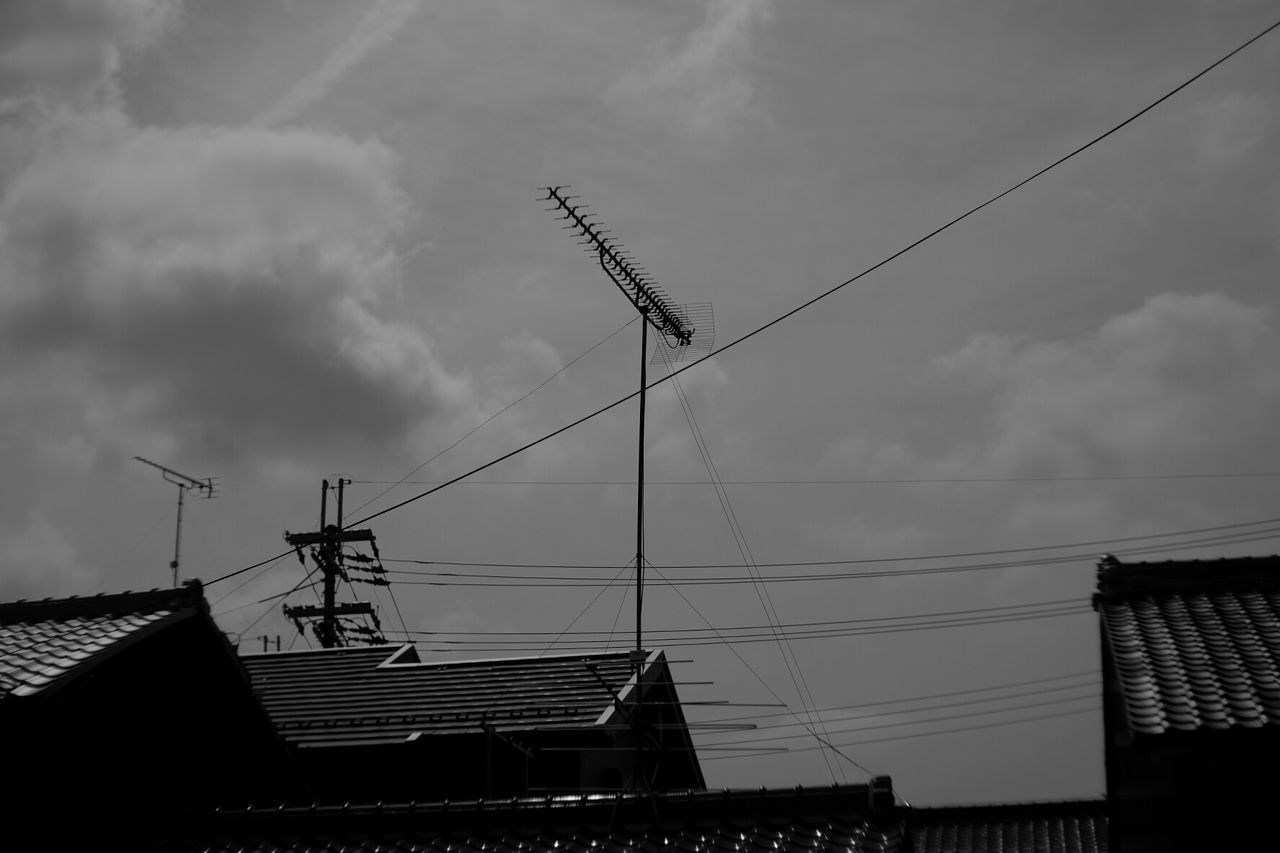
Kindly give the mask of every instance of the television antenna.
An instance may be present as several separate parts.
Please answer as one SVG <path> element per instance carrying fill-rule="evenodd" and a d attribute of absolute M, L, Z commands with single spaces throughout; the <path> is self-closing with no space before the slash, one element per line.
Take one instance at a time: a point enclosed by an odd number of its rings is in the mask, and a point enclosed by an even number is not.
<path fill-rule="evenodd" d="M 547 211 L 559 213 L 563 229 L 575 232 L 585 252 L 595 257 L 604 273 L 618 288 L 642 317 L 641 340 L 635 577 L 636 601 L 636 643 L 631 655 L 632 668 L 639 672 L 645 661 L 642 624 L 644 579 L 644 484 L 646 396 L 649 327 L 657 333 L 658 340 L 667 350 L 656 349 L 654 360 L 670 364 L 709 354 L 714 344 L 714 319 L 710 303 L 675 304 L 643 267 L 595 220 L 595 214 L 582 213 L 589 205 L 571 202 L 580 196 L 564 194 L 569 185 L 543 187 L 547 195 L 540 200 L 556 203 Z"/>
<path fill-rule="evenodd" d="M 173 586 L 177 588 L 180 554 L 181 534 L 185 496 L 188 491 L 195 491 L 201 498 L 208 499 L 216 498 L 217 484 L 216 479 L 212 477 L 201 479 L 194 478 L 140 456 L 135 456 L 134 459 L 161 471 L 164 480 L 178 487 L 177 511 L 174 556 L 170 564 L 173 575 Z"/>

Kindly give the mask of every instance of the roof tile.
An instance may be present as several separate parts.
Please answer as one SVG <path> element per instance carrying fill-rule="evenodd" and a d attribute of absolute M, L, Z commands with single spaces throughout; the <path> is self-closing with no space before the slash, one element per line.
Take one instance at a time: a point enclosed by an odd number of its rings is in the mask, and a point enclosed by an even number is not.
<path fill-rule="evenodd" d="M 1113 558 L 1104 558 L 1099 568 L 1099 591 L 1095 598 L 1110 651 L 1110 664 L 1118 679 L 1130 725 L 1136 733 L 1149 734 L 1206 729 L 1253 728 L 1280 723 L 1280 558 L 1241 558 L 1229 560 L 1123 564 Z"/>
<path fill-rule="evenodd" d="M 204 602 L 199 582 L 192 582 L 183 588 L 111 595 L 0 603 L 0 698 L 29 696 L 93 663 L 94 659 L 156 622 Z"/>

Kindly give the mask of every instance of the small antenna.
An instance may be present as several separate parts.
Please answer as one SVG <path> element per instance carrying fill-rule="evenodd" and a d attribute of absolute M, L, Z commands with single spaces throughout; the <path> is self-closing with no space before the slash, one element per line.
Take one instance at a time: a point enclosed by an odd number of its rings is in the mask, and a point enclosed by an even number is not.
<path fill-rule="evenodd" d="M 135 456 L 134 459 L 161 471 L 164 480 L 178 487 L 178 497 L 174 557 L 170 564 L 173 575 L 173 586 L 178 587 L 178 574 L 180 555 L 181 532 L 186 491 L 195 490 L 203 499 L 211 499 L 217 496 L 217 480 L 212 477 L 201 480 L 181 473 L 143 457 Z"/>

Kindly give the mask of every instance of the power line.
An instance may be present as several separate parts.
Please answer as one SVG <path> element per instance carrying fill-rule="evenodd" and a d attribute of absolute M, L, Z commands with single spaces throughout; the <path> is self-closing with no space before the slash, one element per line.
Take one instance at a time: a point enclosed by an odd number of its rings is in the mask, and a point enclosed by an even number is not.
<path fill-rule="evenodd" d="M 677 398 L 686 417 L 696 447 L 715 491 L 717 498 L 743 562 L 752 576 L 758 579 L 759 571 L 755 564 L 755 559 L 727 492 L 724 488 L 707 444 L 679 378 L 673 375 L 672 379 Z M 767 587 L 758 581 L 753 587 L 776 640 L 779 652 L 810 725 L 814 724 L 811 707 L 816 704 L 800 663 L 789 641 L 784 639 L 778 627 L 779 619 Z M 840 768 L 841 778 L 848 782 L 843 765 L 834 765 L 824 751 L 822 756 L 833 782 L 836 783 L 836 766 Z M 824 722 L 820 721 L 816 725 L 821 728 L 824 739 L 829 737 Z M 672 366 L 668 363 L 667 368 L 670 374 Z"/>
<path fill-rule="evenodd" d="M 646 386 L 646 391 L 758 335 L 883 267 L 1096 145 L 1129 125 L 1279 27 L 1278 20 L 1125 119 L 1037 171 L 938 227 L 846 280 L 831 287 L 775 318 Z M 639 396 L 643 391 L 637 390 L 611 403 L 541 436 L 466 472 L 354 522 L 348 526 L 357 526 L 394 511 L 477 474 L 566 432 Z M 211 580 L 206 586 L 220 582 L 270 562 L 275 556 Z"/>
<path fill-rule="evenodd" d="M 392 601 L 395 612 L 403 630 L 407 633 L 408 630 L 404 619 L 395 596 L 394 591 L 391 585 L 387 585 L 387 592 Z M 377 587 L 375 587 L 376 592 Z"/>
<path fill-rule="evenodd" d="M 1088 695 L 1060 698 L 1051 702 L 1025 706 L 1002 706 L 978 712 L 939 718 L 948 720 L 960 717 L 1003 712 L 1028 707 L 1097 698 L 1101 683 L 1095 679 L 1094 683 L 1069 685 L 1006 694 L 999 696 L 954 701 L 921 707 L 882 712 L 822 717 L 826 723 L 866 721 L 892 716 L 915 714 L 931 711 L 1002 702 L 1006 700 L 1049 695 L 1055 693 L 1088 690 Z M 799 724 L 793 722 L 756 726 L 753 732 L 777 731 L 783 729 L 798 728 Z M 895 725 L 903 725 L 934 721 L 930 720 L 902 721 Z M 737 744 L 738 739 L 723 740 L 724 745 Z M 837 734 L 858 730 L 858 728 L 837 730 Z M 871 726 L 865 728 L 881 728 L 886 726 Z M 772 739 L 786 739 L 780 736 Z M 713 746 L 722 743 L 718 740 Z"/>
<path fill-rule="evenodd" d="M 816 628 L 924 618 L 966 616 L 1070 605 L 1080 605 L 1088 603 L 1088 599 L 1068 598 L 976 608 L 840 620 L 808 621 L 787 623 L 775 622 L 765 625 L 718 626 L 714 628 L 677 628 L 655 629 L 660 635 L 726 632 L 760 631 L 772 628 Z M 554 632 L 536 631 L 525 632 L 517 631 L 415 631 L 411 634 L 422 636 L 438 636 L 529 637 L 534 638 L 547 635 Z M 599 637 L 605 632 L 597 631 L 562 631 L 553 633 L 558 637 L 568 636 Z"/>
<path fill-rule="evenodd" d="M 1280 518 L 1269 518 L 1261 520 L 1148 534 L 1052 544 L 973 551 L 898 556 L 756 563 L 757 568 L 813 567 L 901 562 L 925 562 L 974 557 L 992 556 L 1097 546 L 1113 545 L 1146 540 L 1165 539 L 1280 524 Z M 406 558 L 384 558 L 384 562 L 469 567 L 587 570 L 612 569 L 598 564 L 524 563 L 411 559 Z M 739 564 L 701 564 L 666 565 L 661 567 L 672 570 L 739 569 Z"/>
<path fill-rule="evenodd" d="M 962 732 L 987 729 L 1038 721 L 1061 718 L 1088 713 L 1099 713 L 1102 707 L 1091 707 L 1081 709 L 1033 716 L 1010 720 L 924 732 L 920 732 L 848 742 L 839 742 L 837 746 L 862 746 L 894 741 Z M 701 762 L 784 754 L 790 754 L 813 751 L 819 747 L 788 748 L 785 753 L 780 753 L 774 750 L 763 750 L 759 752 L 722 755 L 700 758 Z"/>
<path fill-rule="evenodd" d="M 765 583 L 810 583 L 973 572 L 1009 568 L 1022 568 L 1096 561 L 1098 554 L 1086 553 L 1034 558 L 1026 560 L 993 562 L 907 569 L 848 572 L 828 572 L 797 575 L 759 575 Z M 411 570 L 391 570 L 391 573 L 442 578 L 437 580 L 399 581 L 408 585 L 528 588 L 595 588 L 601 584 L 598 580 L 574 576 L 415 571 Z M 1280 529 L 1262 535 L 1219 537 L 1166 545 L 1115 549 L 1112 554 L 1124 556 L 1200 548 L 1209 545 L 1220 546 L 1270 540 L 1280 536 Z M 678 586 L 701 586 L 734 585 L 755 582 L 756 577 L 737 575 L 717 575 L 709 577 L 685 579 L 669 582 Z M 471 577 L 480 580 L 450 580 Z"/>
<path fill-rule="evenodd" d="M 998 624 L 1092 614 L 1092 608 L 1088 606 L 1070 606 L 993 615 L 988 617 L 961 617 L 913 622 L 905 621 L 892 625 L 851 627 L 792 631 L 782 634 L 789 640 L 819 640 Z M 451 652 L 462 650 L 481 650 L 487 652 L 522 652 L 538 647 L 538 643 L 514 639 L 494 641 L 474 640 L 452 640 L 435 638 L 422 640 L 432 651 Z M 713 637 L 661 637 L 654 642 L 666 648 L 723 645 L 727 646 L 777 641 L 773 633 L 741 633 L 727 636 L 715 629 Z M 562 642 L 565 647 L 588 651 L 599 647 L 599 640 L 571 640 Z M 684 597 L 678 588 L 673 586 L 673 590 Z"/>
<path fill-rule="evenodd" d="M 862 731 L 880 730 L 888 728 L 898 728 L 964 719 L 1038 708 L 1060 706 L 1083 701 L 1097 701 L 1097 694 L 1092 695 L 1011 705 L 1006 707 L 949 714 L 917 720 L 908 720 L 904 721 L 835 729 L 835 734 L 850 734 Z M 772 743 L 802 739 L 806 736 L 800 734 L 753 737 L 746 740 L 730 740 L 718 741 L 710 745 L 739 745 L 743 743 Z"/>
<path fill-rule="evenodd" d="M 1087 670 L 1046 677 L 950 691 L 847 705 L 832 706 L 818 710 L 820 714 L 835 711 L 861 710 L 945 698 L 974 695 L 979 693 L 1005 691 L 1021 687 L 1047 684 L 1059 681 L 1069 681 L 1087 677 L 1096 682 L 1100 674 L 1097 670 Z M 717 718 L 712 718 L 705 722 L 734 722 L 746 720 L 767 719 L 789 715 L 777 712 Z M 994 701 L 1006 697 L 992 697 Z M 1064 688 L 1042 688 L 1043 689 L 1068 689 Z M 1017 694 L 1005 694 L 1011 696 Z"/>
<path fill-rule="evenodd" d="M 744 486 L 903 485 L 1052 483 L 1059 482 L 1144 481 L 1228 479 L 1255 479 L 1280 477 L 1280 472 L 1225 472 L 1221 473 L 1170 473 L 1166 474 L 988 477 L 802 479 L 769 479 L 719 480 L 723 485 Z M 616 480 L 469 480 L 465 485 L 574 486 L 634 486 L 634 481 Z M 377 485 L 438 485 L 446 481 L 434 480 L 352 480 L 354 484 Z M 713 483 L 703 480 L 646 480 L 646 485 L 665 486 L 705 486 Z"/>
<path fill-rule="evenodd" d="M 789 707 L 786 703 L 732 645 L 726 642 L 721 637 L 722 643 L 739 662 L 746 668 L 774 699 L 784 707 Z M 807 732 L 822 746 L 830 749 L 843 759 L 864 772 L 870 777 L 874 775 L 870 770 L 834 745 L 828 740 L 818 735 L 812 728 L 806 726 Z M 714 632 L 720 634 L 712 622 L 677 588 L 673 587 L 676 593 L 695 614 Z M 659 577 L 664 577 L 658 567 L 652 567 Z"/>

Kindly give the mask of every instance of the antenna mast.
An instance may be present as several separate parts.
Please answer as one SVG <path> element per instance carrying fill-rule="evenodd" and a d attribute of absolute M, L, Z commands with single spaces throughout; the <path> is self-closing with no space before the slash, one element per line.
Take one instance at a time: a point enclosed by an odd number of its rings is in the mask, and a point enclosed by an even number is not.
<path fill-rule="evenodd" d="M 696 353 L 701 355 L 710 351 L 714 338 L 710 305 L 677 305 L 613 238 L 606 236 L 610 231 L 591 221 L 596 215 L 582 212 L 588 205 L 570 203 L 579 196 L 563 194 L 568 185 L 543 187 L 548 195 L 541 200 L 554 202 L 556 206 L 546 210 L 560 214 L 559 219 L 567 223 L 561 228 L 575 232 L 584 251 L 596 257 L 600 267 L 643 318 L 639 403 L 639 432 L 637 478 L 636 567 L 636 644 L 632 654 L 632 666 L 638 673 L 645 659 L 642 624 L 644 580 L 644 450 L 648 348 L 648 331 L 651 326 L 671 352 L 665 354 L 661 361 L 668 363 L 681 361 Z M 698 329 L 693 325 L 698 318 Z"/>
<path fill-rule="evenodd" d="M 173 587 L 178 587 L 181 534 L 185 495 L 187 491 L 194 490 L 204 499 L 215 498 L 217 485 L 215 478 L 211 477 L 201 480 L 181 473 L 140 456 L 135 456 L 134 459 L 161 471 L 164 480 L 178 487 L 177 515 L 174 551 L 174 556 L 170 564 L 173 576 Z"/>

